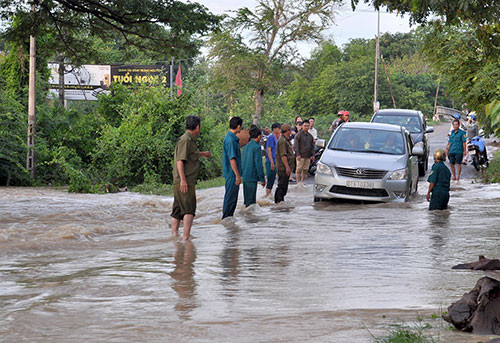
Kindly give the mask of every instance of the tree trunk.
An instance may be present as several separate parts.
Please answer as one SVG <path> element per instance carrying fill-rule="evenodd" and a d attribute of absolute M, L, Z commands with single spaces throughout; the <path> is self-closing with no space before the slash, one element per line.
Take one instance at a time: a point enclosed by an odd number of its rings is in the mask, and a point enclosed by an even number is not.
<path fill-rule="evenodd" d="M 262 104 L 263 92 L 263 88 L 259 88 L 261 89 L 256 90 L 256 95 L 255 100 L 256 102 L 254 119 L 253 120 L 253 124 L 258 125 L 259 125 L 260 120 L 262 111 Z"/>
<path fill-rule="evenodd" d="M 57 58 L 59 64 L 58 68 L 59 84 L 58 95 L 59 93 L 59 106 L 64 107 L 65 101 L 65 92 L 64 88 L 65 78 L 65 70 L 64 59 L 64 55 L 60 54 L 59 54 Z"/>

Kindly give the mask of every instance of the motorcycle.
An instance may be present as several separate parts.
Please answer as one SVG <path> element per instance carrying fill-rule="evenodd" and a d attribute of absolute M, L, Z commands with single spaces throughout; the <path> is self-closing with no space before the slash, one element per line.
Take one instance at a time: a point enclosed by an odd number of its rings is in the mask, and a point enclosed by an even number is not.
<path fill-rule="evenodd" d="M 323 148 L 320 148 L 316 146 L 315 147 L 314 157 L 313 161 L 311 161 L 308 171 L 309 175 L 314 176 L 317 168 L 317 165 L 321 157 L 324 150 Z"/>
<path fill-rule="evenodd" d="M 477 171 L 488 168 L 489 164 L 489 160 L 488 160 L 485 142 L 480 136 L 476 136 L 470 140 L 467 146 L 467 149 L 472 160 L 472 164 Z"/>

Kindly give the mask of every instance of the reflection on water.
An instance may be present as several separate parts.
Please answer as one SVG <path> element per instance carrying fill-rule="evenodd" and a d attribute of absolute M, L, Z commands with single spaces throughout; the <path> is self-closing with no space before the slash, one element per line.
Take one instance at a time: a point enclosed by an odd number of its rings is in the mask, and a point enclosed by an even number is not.
<path fill-rule="evenodd" d="M 175 267 L 172 272 L 168 273 L 173 280 L 172 287 L 178 294 L 178 301 L 175 308 L 182 319 L 190 319 L 190 313 L 197 307 L 197 303 L 195 299 L 193 299 L 196 294 L 196 282 L 194 278 L 195 273 L 194 268 L 194 263 L 196 259 L 196 251 L 193 242 L 185 242 L 179 241 L 175 243 L 174 263 Z"/>
<path fill-rule="evenodd" d="M 168 223 L 172 198 L 126 193 L 107 195 L 80 195 L 45 189 L 0 188 L 0 337 L 7 342 L 40 340 L 54 342 L 81 341 L 103 342 L 184 340 L 192 342 L 223 341 L 291 341 L 370 342 L 368 329 L 374 333 L 384 331 L 393 319 L 413 320 L 419 315 L 430 315 L 444 309 L 473 287 L 482 272 L 450 270 L 452 265 L 476 259 L 481 254 L 491 258 L 498 257 L 500 186 L 484 186 L 462 181 L 460 187 L 453 190 L 449 210 L 428 212 L 423 192 L 407 204 L 367 204 L 340 202 L 312 202 L 311 187 L 291 186 L 286 202 L 275 205 L 265 199 L 248 208 L 238 207 L 235 217 L 220 221 L 223 188 L 199 191 L 198 215 L 193 228 L 194 241 L 184 243 L 170 238 Z M 445 329 L 440 335 L 450 342 L 467 342 L 471 336 Z"/>

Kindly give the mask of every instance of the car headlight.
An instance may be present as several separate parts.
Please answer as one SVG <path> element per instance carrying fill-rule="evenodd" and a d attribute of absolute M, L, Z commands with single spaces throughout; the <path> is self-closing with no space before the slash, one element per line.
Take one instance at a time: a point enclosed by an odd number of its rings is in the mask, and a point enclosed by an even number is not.
<path fill-rule="evenodd" d="M 333 175 L 331 170 L 329 166 L 323 163 L 319 162 L 318 163 L 317 168 L 317 172 L 323 174 Z"/>
<path fill-rule="evenodd" d="M 393 172 L 389 178 L 391 180 L 402 180 L 406 179 L 407 175 L 407 168 L 405 168 L 403 169 L 397 170 Z"/>

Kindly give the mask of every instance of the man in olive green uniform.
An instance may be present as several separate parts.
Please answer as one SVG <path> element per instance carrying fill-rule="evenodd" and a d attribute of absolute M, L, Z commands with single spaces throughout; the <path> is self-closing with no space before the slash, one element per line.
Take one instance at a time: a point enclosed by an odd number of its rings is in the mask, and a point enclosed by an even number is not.
<path fill-rule="evenodd" d="M 426 196 L 427 201 L 430 201 L 429 206 L 429 210 L 441 210 L 446 209 L 449 201 L 449 196 L 451 173 L 447 166 L 444 163 L 446 156 L 445 152 L 439 148 L 434 154 L 434 165 L 433 165 L 428 178 L 429 186 L 428 192 Z"/>
<path fill-rule="evenodd" d="M 278 140 L 276 154 L 276 159 L 278 179 L 278 184 L 277 188 L 275 192 L 275 204 L 283 201 L 288 189 L 289 177 L 293 168 L 295 167 L 295 158 L 292 146 L 290 142 L 290 125 L 284 123 L 281 127 L 282 134 Z"/>
<path fill-rule="evenodd" d="M 200 167 L 199 157 L 203 156 L 207 158 L 211 156 L 209 151 L 200 152 L 196 144 L 196 138 L 200 132 L 200 118 L 196 116 L 188 116 L 186 119 L 186 131 L 179 139 L 176 145 L 174 156 L 174 166 L 173 170 L 174 188 L 174 202 L 172 208 L 171 219 L 171 229 L 172 235 L 177 236 L 181 219 L 183 221 L 184 231 L 183 240 L 189 240 L 191 228 L 196 210 L 196 202 L 195 187 Z"/>

